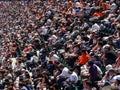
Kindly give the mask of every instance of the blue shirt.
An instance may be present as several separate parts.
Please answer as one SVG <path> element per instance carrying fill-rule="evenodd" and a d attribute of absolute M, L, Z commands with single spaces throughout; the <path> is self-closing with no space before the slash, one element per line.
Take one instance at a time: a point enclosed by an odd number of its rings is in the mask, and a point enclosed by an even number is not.
<path fill-rule="evenodd" d="M 94 81 L 98 79 L 98 74 L 97 67 L 94 65 L 89 68 L 90 78 L 91 81 Z"/>

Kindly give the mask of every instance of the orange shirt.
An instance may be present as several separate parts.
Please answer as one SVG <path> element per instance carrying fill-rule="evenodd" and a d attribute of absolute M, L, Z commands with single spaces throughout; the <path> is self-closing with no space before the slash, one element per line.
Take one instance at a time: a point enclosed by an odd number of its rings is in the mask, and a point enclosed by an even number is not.
<path fill-rule="evenodd" d="M 96 12 L 92 15 L 96 17 L 101 17 L 105 15 L 106 14 L 105 11 L 101 11 L 103 12 Z"/>
<path fill-rule="evenodd" d="M 79 57 L 79 60 L 80 64 L 84 65 L 85 64 L 92 58 L 90 56 L 87 52 L 85 53 Z"/>
<path fill-rule="evenodd" d="M 100 17 L 100 14 L 96 12 L 92 15 L 95 17 Z"/>
<path fill-rule="evenodd" d="M 102 3 L 102 5 L 105 10 L 109 9 L 109 7 L 107 3 Z"/>

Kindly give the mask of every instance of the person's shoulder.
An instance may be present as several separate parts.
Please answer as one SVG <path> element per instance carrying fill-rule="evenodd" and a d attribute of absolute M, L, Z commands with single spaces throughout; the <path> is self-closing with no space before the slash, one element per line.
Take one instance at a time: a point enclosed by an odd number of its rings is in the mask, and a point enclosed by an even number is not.
<path fill-rule="evenodd" d="M 67 71 L 70 70 L 66 67 L 64 67 L 63 71 Z"/>
<path fill-rule="evenodd" d="M 78 76 L 76 72 L 73 72 L 72 75 L 74 76 Z"/>
<path fill-rule="evenodd" d="M 91 58 L 89 54 L 87 52 L 86 57 Z"/>
<path fill-rule="evenodd" d="M 29 90 L 24 86 L 20 89 L 23 90 Z"/>

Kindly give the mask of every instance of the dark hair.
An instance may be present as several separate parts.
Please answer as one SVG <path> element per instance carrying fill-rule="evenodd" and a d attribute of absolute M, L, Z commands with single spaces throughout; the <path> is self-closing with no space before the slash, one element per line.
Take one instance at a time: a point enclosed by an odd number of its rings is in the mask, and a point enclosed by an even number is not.
<path fill-rule="evenodd" d="M 26 78 L 30 78 L 30 76 L 28 72 L 25 73 Z"/>
<path fill-rule="evenodd" d="M 96 55 L 93 57 L 97 59 L 97 61 L 101 59 L 100 58 L 98 55 Z"/>
<path fill-rule="evenodd" d="M 86 81 L 86 85 L 90 85 L 88 86 L 92 87 L 92 83 L 90 81 Z"/>
<path fill-rule="evenodd" d="M 93 61 L 90 61 L 89 60 L 88 65 L 92 66 L 94 63 Z"/>
<path fill-rule="evenodd" d="M 59 64 L 58 67 L 59 68 L 64 68 L 64 65 L 63 64 Z"/>
<path fill-rule="evenodd" d="M 49 64 L 53 64 L 53 62 L 51 61 L 49 61 Z"/>
<path fill-rule="evenodd" d="M 87 50 L 86 49 L 82 49 L 81 53 L 82 51 L 82 53 L 86 53 Z"/>
<path fill-rule="evenodd" d="M 120 85 L 120 80 L 117 79 L 118 85 Z"/>

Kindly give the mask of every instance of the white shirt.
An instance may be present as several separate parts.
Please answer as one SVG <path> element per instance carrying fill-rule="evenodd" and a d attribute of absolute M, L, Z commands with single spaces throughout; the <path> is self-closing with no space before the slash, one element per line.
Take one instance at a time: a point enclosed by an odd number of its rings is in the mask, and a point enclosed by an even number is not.
<path fill-rule="evenodd" d="M 100 30 L 100 26 L 96 23 L 92 26 L 92 31 Z"/>
<path fill-rule="evenodd" d="M 117 7 L 117 6 L 114 2 L 111 6 L 111 10 L 114 11 Z"/>
<path fill-rule="evenodd" d="M 115 79 L 114 79 L 116 75 L 111 75 L 113 76 L 109 76 L 109 81 L 111 84 L 114 83 Z"/>
<path fill-rule="evenodd" d="M 78 81 L 78 74 L 77 76 L 76 72 L 73 72 L 70 76 L 70 81 L 74 82 L 75 83 L 79 82 Z"/>
<path fill-rule="evenodd" d="M 52 61 L 60 59 L 59 58 L 55 53 L 50 59 Z"/>
<path fill-rule="evenodd" d="M 60 75 L 60 76 L 64 76 L 66 78 L 70 76 L 69 72 L 68 74 L 69 69 L 67 67 L 63 67 L 65 68 L 63 69 L 61 74 Z"/>
<path fill-rule="evenodd" d="M 51 40 L 54 42 L 56 41 L 58 37 L 55 35 L 53 35 L 48 39 Z"/>
<path fill-rule="evenodd" d="M 12 69 L 15 69 L 16 65 L 16 61 L 17 63 L 16 58 L 11 58 L 12 64 Z"/>
<path fill-rule="evenodd" d="M 29 90 L 24 86 L 20 89 L 23 90 Z"/>
<path fill-rule="evenodd" d="M 112 81 L 115 82 L 116 80 L 116 79 L 120 78 L 120 75 L 117 75 L 113 77 Z"/>
<path fill-rule="evenodd" d="M 34 55 L 34 56 L 31 57 L 31 61 L 38 62 L 38 57 Z"/>
<path fill-rule="evenodd" d="M 45 26 L 44 26 L 40 29 L 42 30 L 41 34 L 44 35 L 46 35 L 48 31 L 48 28 L 47 30 Z"/>

